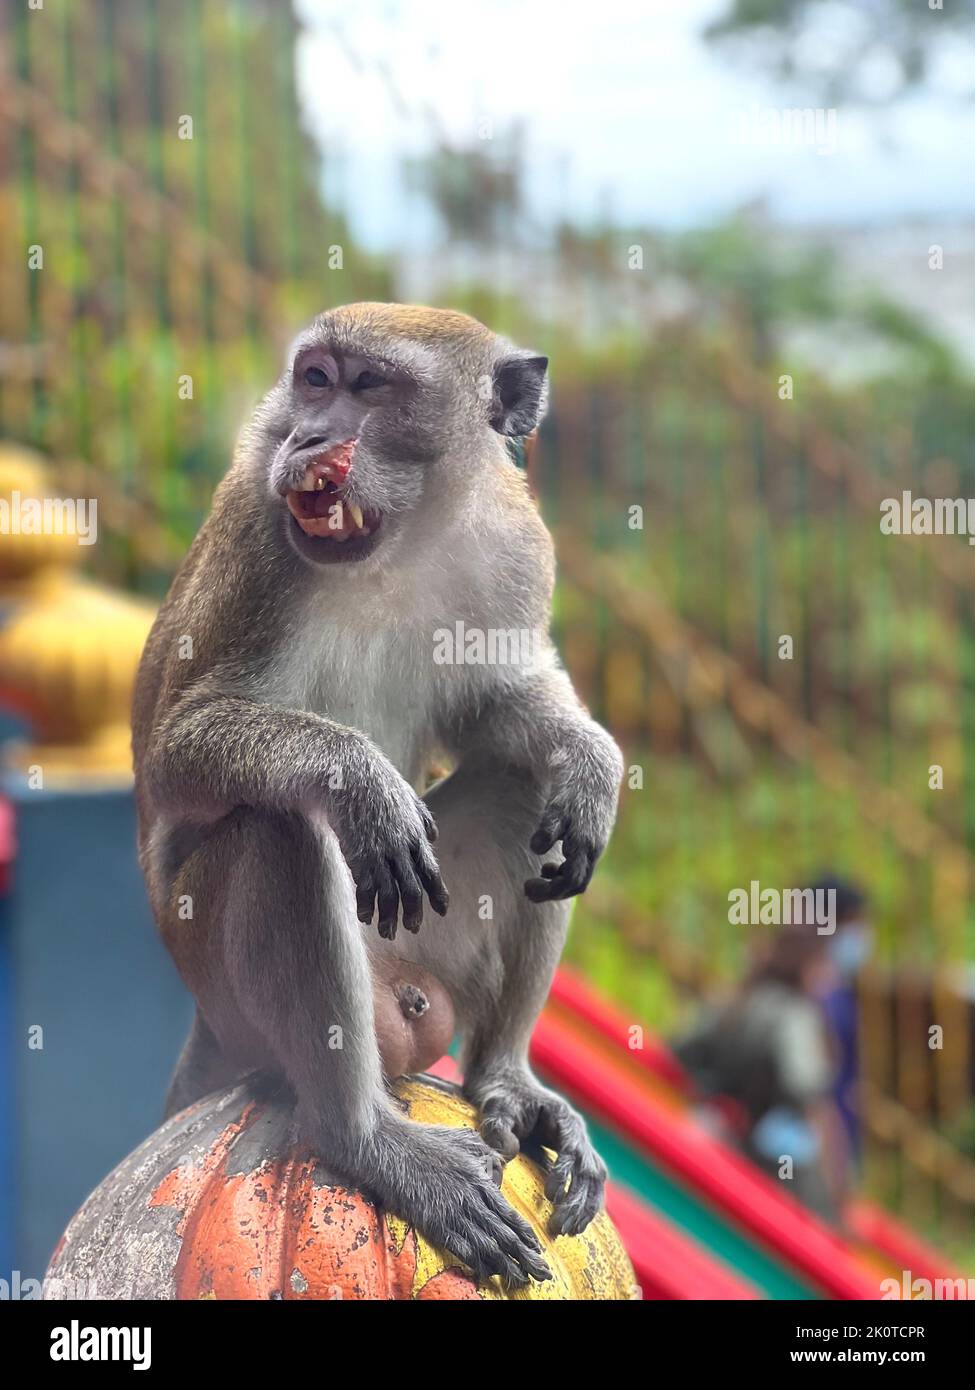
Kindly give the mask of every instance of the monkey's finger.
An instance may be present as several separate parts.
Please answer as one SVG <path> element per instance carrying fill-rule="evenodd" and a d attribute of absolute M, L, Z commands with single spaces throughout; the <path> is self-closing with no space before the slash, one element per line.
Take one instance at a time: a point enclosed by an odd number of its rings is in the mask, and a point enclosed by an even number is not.
<path fill-rule="evenodd" d="M 520 1151 L 520 1142 L 513 1129 L 513 1118 L 509 1115 L 498 1113 L 486 1113 L 481 1117 L 480 1132 L 486 1143 L 504 1159 L 509 1161 Z"/>
<path fill-rule="evenodd" d="M 600 1208 L 606 1177 L 594 1167 L 576 1146 L 569 1144 L 559 1153 L 546 1182 L 545 1195 L 556 1207 L 548 1223 L 551 1234 L 577 1234 L 586 1228 Z"/>
<path fill-rule="evenodd" d="M 426 837 L 430 843 L 435 843 L 438 837 L 438 829 L 435 821 L 425 802 L 420 799 L 419 804 L 421 816 L 423 820 Z"/>
<path fill-rule="evenodd" d="M 497 1274 L 506 1283 L 513 1287 L 526 1287 L 529 1281 L 526 1274 L 490 1240 L 472 1228 L 468 1238 L 457 1234 L 449 1236 L 443 1244 L 473 1271 L 478 1283 Z"/>
<path fill-rule="evenodd" d="M 521 1235 L 514 1230 L 489 1207 L 483 1207 L 475 1218 L 481 1228 L 479 1234 L 488 1236 L 524 1278 L 522 1272 L 542 1281 L 552 1278 L 550 1269 L 538 1249 L 526 1249 Z"/>
<path fill-rule="evenodd" d="M 446 914 L 449 904 L 449 895 L 441 877 L 439 867 L 429 850 L 423 845 L 417 845 L 413 851 L 413 862 L 416 873 L 426 892 L 432 907 L 441 917 Z"/>
<path fill-rule="evenodd" d="M 587 851 L 583 851 L 567 858 L 563 866 L 563 871 L 560 877 L 562 884 L 562 896 L 573 896 L 583 892 L 588 887 L 594 871 L 595 863 L 595 855 Z"/>
<path fill-rule="evenodd" d="M 604 1184 L 599 1175 L 577 1171 L 573 1176 L 568 1192 L 562 1201 L 556 1205 L 549 1222 L 549 1230 L 552 1235 L 575 1235 L 584 1231 L 601 1208 Z"/>
<path fill-rule="evenodd" d="M 573 1174 L 578 1161 L 579 1149 L 578 1137 L 568 1118 L 569 1112 L 563 1110 L 561 1106 L 554 1106 L 546 1111 L 541 1120 L 539 1127 L 540 1138 L 555 1155 L 551 1168 L 550 1182 L 561 1180 L 557 1191 L 562 1191 Z"/>
<path fill-rule="evenodd" d="M 524 894 L 532 901 L 538 903 L 551 900 L 556 896 L 552 885 L 558 881 L 554 878 L 550 880 L 545 878 L 533 878 L 524 882 Z"/>
<path fill-rule="evenodd" d="M 595 851 L 583 850 L 574 853 L 555 868 L 555 873 L 545 872 L 553 867 L 545 865 L 542 870 L 544 878 L 529 880 L 525 887 L 526 894 L 532 901 L 561 900 L 582 893 L 591 881 L 596 859 Z"/>
<path fill-rule="evenodd" d="M 478 1166 L 483 1176 L 489 1179 L 499 1189 L 503 1181 L 504 1165 L 500 1155 L 492 1148 L 487 1145 L 483 1135 L 479 1131 L 469 1130 L 457 1130 L 457 1144 L 466 1151 Z"/>
<path fill-rule="evenodd" d="M 558 1206 L 565 1201 L 570 1186 L 575 1180 L 579 1163 L 579 1157 L 575 1149 L 566 1145 L 561 1147 L 547 1177 L 544 1190 L 546 1198 Z"/>
<path fill-rule="evenodd" d="M 423 832 L 432 846 L 437 839 L 437 823 L 434 819 L 434 814 L 421 796 L 416 796 L 416 808 L 423 823 Z"/>
<path fill-rule="evenodd" d="M 544 1192 L 545 1198 L 554 1204 L 559 1203 L 565 1196 L 571 1176 L 571 1161 L 569 1155 L 563 1153 L 551 1166 L 545 1182 Z"/>
<path fill-rule="evenodd" d="M 377 885 L 378 925 L 380 936 L 389 940 L 395 939 L 400 897 L 397 885 L 392 875 L 386 867 L 382 865 L 377 874 Z"/>
<path fill-rule="evenodd" d="M 556 807 L 548 807 L 545 812 L 529 843 L 530 849 L 537 854 L 547 853 L 558 841 L 562 839 L 568 828 L 569 818 Z"/>
<path fill-rule="evenodd" d="M 556 1208 L 548 1224 L 551 1234 L 578 1234 L 586 1228 L 600 1208 L 606 1177 L 605 1169 L 591 1149 L 578 1116 L 562 1104 L 543 1108 L 537 1131 L 538 1137 L 556 1156 L 542 1165 L 548 1170 L 543 1191 Z"/>
<path fill-rule="evenodd" d="M 542 877 L 536 877 L 525 882 L 524 889 L 526 896 L 532 901 L 537 903 L 560 900 L 571 895 L 578 890 L 571 887 L 573 880 L 569 861 L 565 860 L 557 865 L 546 865 L 542 867 Z"/>
<path fill-rule="evenodd" d="M 420 883 L 410 864 L 401 858 L 389 861 L 391 871 L 397 883 L 403 907 L 403 926 L 412 933 L 418 932 L 423 919 L 423 891 Z"/>
<path fill-rule="evenodd" d="M 371 875 L 366 874 L 357 880 L 356 887 L 357 916 L 359 921 L 367 925 L 371 924 L 374 913 L 374 906 L 376 894 L 376 889 L 374 881 Z"/>
<path fill-rule="evenodd" d="M 486 1183 L 478 1189 L 482 1204 L 500 1224 L 507 1228 L 509 1233 L 515 1237 L 523 1249 L 518 1261 L 527 1267 L 525 1255 L 540 1255 L 541 1247 L 539 1239 L 532 1227 L 518 1214 L 498 1189 Z M 534 1275 L 539 1278 L 547 1278 L 551 1275 L 547 1273 Z"/>

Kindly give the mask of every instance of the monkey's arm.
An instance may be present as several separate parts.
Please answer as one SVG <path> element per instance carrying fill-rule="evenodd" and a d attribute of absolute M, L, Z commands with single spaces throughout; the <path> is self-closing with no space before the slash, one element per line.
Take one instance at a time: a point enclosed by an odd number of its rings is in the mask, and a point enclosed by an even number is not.
<path fill-rule="evenodd" d="M 310 713 L 267 705 L 238 695 L 196 688 L 178 703 L 154 733 L 141 777 L 149 795 L 162 810 L 216 817 L 241 804 L 277 810 L 322 810 L 332 826 L 355 882 L 359 920 L 370 923 L 378 898 L 379 930 L 384 937 L 394 937 L 401 900 L 404 926 L 415 933 L 422 920 L 423 889 L 437 913 L 445 914 L 449 900 L 430 846 L 437 836 L 434 821 L 426 806 L 374 744 L 360 732 Z"/>
<path fill-rule="evenodd" d="M 606 846 L 615 817 L 623 766 L 622 754 L 610 735 L 588 715 L 575 693 L 568 676 L 552 658 L 552 664 L 527 672 L 496 688 L 484 700 L 468 736 L 473 746 L 490 751 L 541 779 L 547 789 L 545 810 L 530 842 L 531 851 L 543 855 L 561 840 L 563 863 L 543 866 L 542 877 L 527 880 L 524 892 L 535 902 L 571 897 L 587 888 L 596 862 Z"/>
<path fill-rule="evenodd" d="M 465 795 L 473 809 L 462 824 L 468 842 L 480 834 L 490 838 L 482 859 L 477 841 L 458 857 L 456 824 L 451 825 L 451 778 L 430 796 L 442 825 L 445 868 L 461 903 L 488 891 L 499 901 L 497 948 L 501 958 L 500 985 L 483 990 L 461 1022 L 465 1092 L 481 1112 L 481 1134 L 505 1157 L 537 1142 L 557 1155 L 546 1178 L 545 1193 L 554 1206 L 549 1229 L 556 1234 L 582 1232 L 599 1208 L 607 1171 L 588 1138 L 583 1120 L 562 1097 L 540 1084 L 528 1065 L 529 1039 L 563 947 L 570 905 L 566 900 L 585 889 L 612 827 L 623 761 L 612 739 L 586 714 L 551 652 L 542 670 L 479 668 L 479 700 L 468 705 L 466 735 L 460 748 L 462 789 L 453 793 L 454 808 Z M 538 866 L 534 853 L 545 857 L 559 839 L 564 860 Z M 526 870 L 533 876 L 518 890 Z M 479 823 L 479 803 L 486 813 Z"/>

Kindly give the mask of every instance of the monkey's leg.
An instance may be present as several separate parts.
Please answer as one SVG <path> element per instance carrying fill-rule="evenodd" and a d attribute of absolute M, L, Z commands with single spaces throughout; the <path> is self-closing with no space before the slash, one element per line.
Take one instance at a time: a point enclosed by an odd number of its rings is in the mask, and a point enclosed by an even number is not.
<path fill-rule="evenodd" d="M 211 1027 L 229 1056 L 242 1046 L 252 1058 L 255 1038 L 267 1052 L 267 1064 L 286 1076 L 297 1096 L 299 1125 L 327 1165 L 421 1231 L 433 1244 L 451 1251 L 483 1278 L 498 1274 L 515 1285 L 550 1276 L 532 1231 L 499 1194 L 497 1157 L 476 1132 L 420 1125 L 404 1117 L 388 1098 L 383 1082 L 374 1024 L 371 974 L 363 937 L 369 930 L 357 920 L 354 886 L 335 838 L 324 822 L 315 826 L 301 814 L 240 808 L 192 854 L 193 930 L 217 931 L 223 970 L 216 972 L 206 947 L 200 959 L 210 961 L 194 984 Z"/>
<path fill-rule="evenodd" d="M 464 1036 L 465 1093 L 482 1111 L 482 1135 L 504 1158 L 511 1158 L 527 1140 L 553 1149 L 557 1155 L 545 1191 L 555 1205 L 552 1231 L 573 1234 L 585 1229 L 600 1207 L 607 1170 L 590 1143 L 583 1119 L 562 1097 L 540 1084 L 528 1066 L 528 1044 L 532 1029 L 545 1000 L 564 945 L 570 911 L 569 901 L 533 903 L 525 896 L 524 881 L 537 876 L 544 861 L 527 848 L 544 806 L 541 791 L 522 773 L 480 760 L 464 765 L 426 798 L 439 826 L 438 857 L 452 900 L 445 922 L 427 923 L 410 943 L 420 961 L 443 978 L 453 991 Z"/>
<path fill-rule="evenodd" d="M 167 1093 L 163 1118 L 169 1118 L 209 1093 L 228 1085 L 239 1078 L 241 1070 L 225 1058 L 219 1044 L 198 1010 L 179 1058 Z"/>

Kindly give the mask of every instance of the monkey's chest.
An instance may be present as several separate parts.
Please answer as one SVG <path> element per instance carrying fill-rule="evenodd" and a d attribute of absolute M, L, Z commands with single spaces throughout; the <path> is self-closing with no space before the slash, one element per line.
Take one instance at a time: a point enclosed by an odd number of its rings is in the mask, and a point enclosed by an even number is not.
<path fill-rule="evenodd" d="M 326 679 L 315 692 L 312 705 L 315 711 L 366 734 L 408 780 L 414 781 L 421 770 L 430 744 L 429 720 L 422 700 L 411 707 L 409 686 L 404 684 L 395 689 L 380 678 L 377 671 L 375 681 L 354 679 L 338 686 Z"/>
<path fill-rule="evenodd" d="M 359 635 L 348 641 L 349 634 L 332 631 L 327 625 L 315 633 L 313 639 L 289 646 L 271 677 L 278 698 L 366 734 L 408 780 L 415 781 L 422 771 L 433 747 L 434 709 L 438 699 L 428 654 L 417 642 L 396 639 L 396 634 Z"/>

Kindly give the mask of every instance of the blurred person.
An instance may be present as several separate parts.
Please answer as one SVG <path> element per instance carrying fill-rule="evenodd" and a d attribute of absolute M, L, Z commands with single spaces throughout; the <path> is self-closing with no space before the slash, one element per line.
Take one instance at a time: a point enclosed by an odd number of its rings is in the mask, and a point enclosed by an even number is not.
<path fill-rule="evenodd" d="M 693 1079 L 704 1102 L 703 1123 L 736 1146 L 771 1177 L 789 1182 L 793 1195 L 824 1218 L 836 1223 L 842 1210 L 847 1172 L 843 1127 L 832 1098 L 836 1063 L 818 994 L 829 969 L 825 939 L 808 927 L 788 926 L 779 928 L 729 1002 L 707 1012 L 697 1027 L 675 1046 L 676 1055 Z"/>
<path fill-rule="evenodd" d="M 816 882 L 813 889 L 835 893 L 835 933 L 827 938 L 826 967 L 821 977 L 819 996 L 835 1051 L 836 1067 L 832 1095 L 843 1126 L 849 1153 L 854 1160 L 859 1156 L 860 1128 L 858 1109 L 859 1068 L 858 1049 L 859 1016 L 857 982 L 860 971 L 869 958 L 872 944 L 872 929 L 869 922 L 866 896 L 856 886 L 832 876 L 826 876 Z"/>

